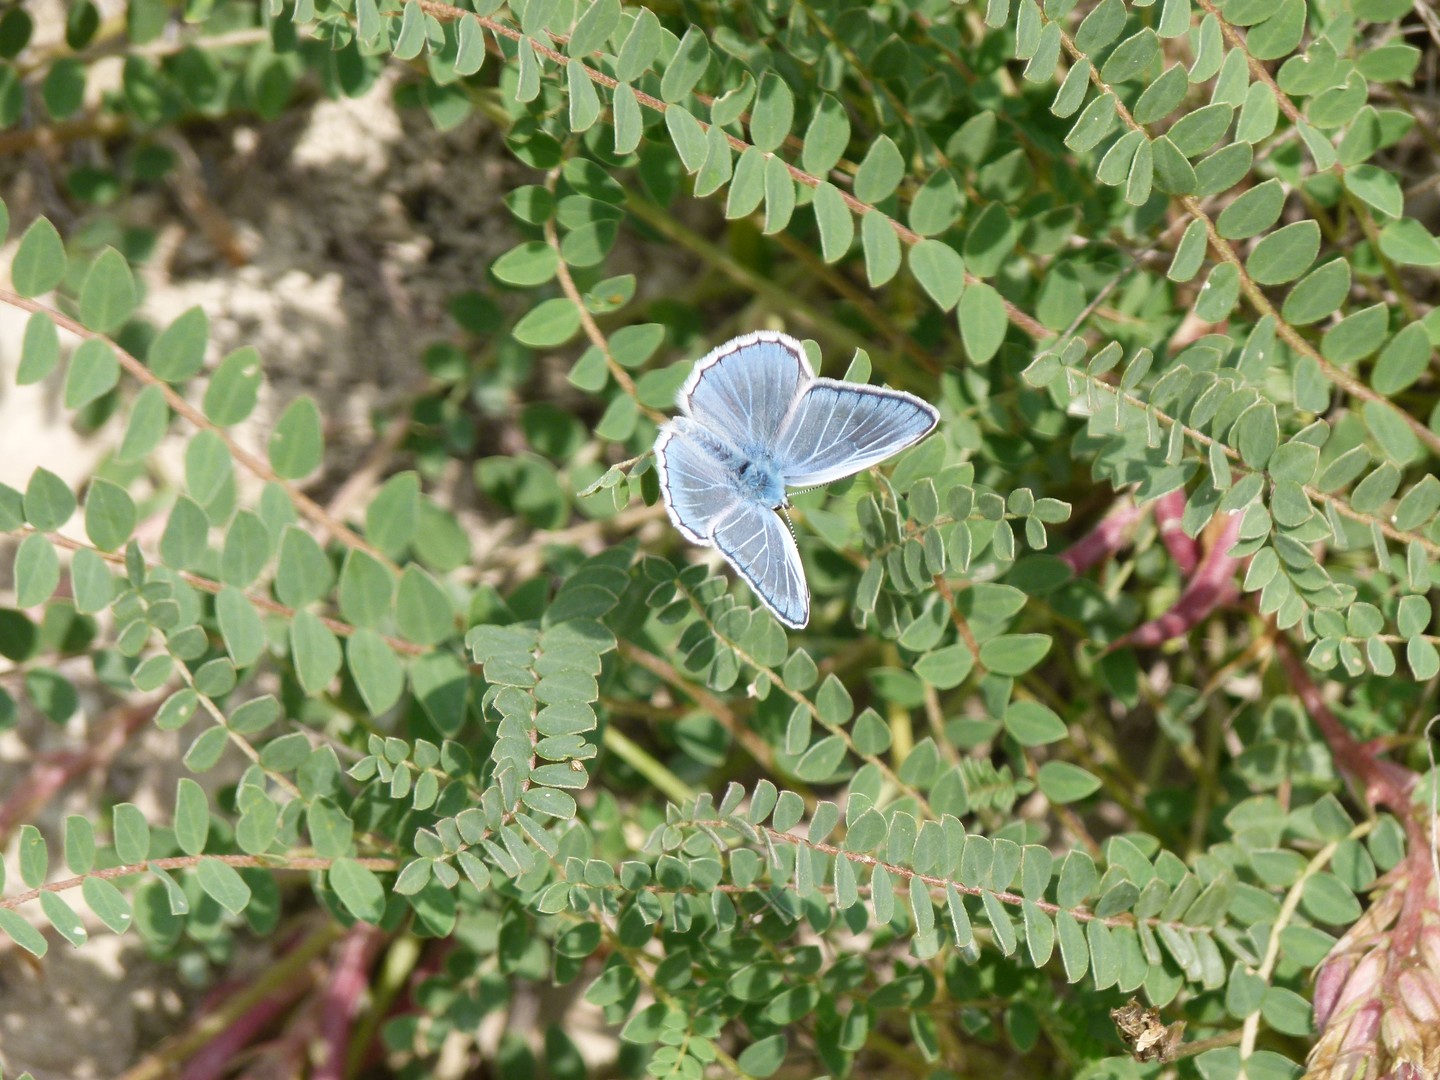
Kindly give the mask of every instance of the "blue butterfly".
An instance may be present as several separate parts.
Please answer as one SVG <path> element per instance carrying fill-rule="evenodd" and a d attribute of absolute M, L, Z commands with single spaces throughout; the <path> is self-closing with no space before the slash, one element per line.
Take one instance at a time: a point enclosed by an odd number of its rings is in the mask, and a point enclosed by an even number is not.
<path fill-rule="evenodd" d="M 938 424 L 938 410 L 919 398 L 906 392 L 816 377 L 799 341 L 784 334 L 762 330 L 733 339 L 715 349 L 698 362 L 677 396 L 682 415 L 663 425 L 654 447 L 661 490 L 670 519 L 689 541 L 716 548 L 782 623 L 797 630 L 809 622 L 809 595 L 793 533 L 774 511 L 790 507 L 785 489 L 819 487 L 863 470 L 918 442 Z"/>

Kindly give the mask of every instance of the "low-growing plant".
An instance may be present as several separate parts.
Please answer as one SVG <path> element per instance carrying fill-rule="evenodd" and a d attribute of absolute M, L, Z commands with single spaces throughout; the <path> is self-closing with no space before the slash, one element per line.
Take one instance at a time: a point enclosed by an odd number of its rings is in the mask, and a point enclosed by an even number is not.
<path fill-rule="evenodd" d="M 31 773 L 0 796 L 0 842 L 11 854 L 0 933 L 36 958 L 100 932 L 131 933 L 194 986 L 220 981 L 240 948 L 274 949 L 270 967 L 186 1020 L 132 1075 L 203 1063 L 217 1076 L 247 1053 L 310 1075 L 983 1076 L 1440 1077 L 1440 954 L 1428 724 L 1440 662 L 1432 603 L 1440 538 L 1435 91 L 1440 22 L 1411 0 L 1030 0 L 653 5 L 606 0 L 129 0 L 121 18 L 71 0 L 63 30 L 35 3 L 0 15 L 0 145 L 59 177 L 44 214 L 19 194 L 0 208 L 9 276 L 0 303 L 26 320 L 5 380 L 43 385 L 105 456 L 78 485 L 43 467 L 0 488 L 0 526 L 13 548 L 13 588 L 0 615 L 0 730 L 63 725 L 72 748 L 30 756 Z M 478 133 L 454 151 L 498 168 L 513 243 L 450 299 L 448 326 L 386 366 L 412 392 L 373 424 L 376 449 L 339 507 L 329 499 L 351 468 L 326 426 L 340 404 L 316 387 L 279 398 L 255 349 L 219 334 L 204 306 L 159 322 L 147 303 L 160 224 L 129 216 L 144 195 L 196 186 L 189 141 L 364 95 L 390 94 L 407 126 Z M 940 407 L 939 429 L 890 465 L 793 499 L 813 605 L 808 628 L 790 632 L 665 519 L 650 449 L 696 356 L 756 327 L 788 330 L 826 374 L 905 388 Z M 115 748 L 154 726 L 169 736 L 185 771 L 160 815 L 108 795 L 49 830 L 44 808 L 69 784 L 103 778 Z M 416 205 L 409 225 L 434 245 L 453 240 Z"/>

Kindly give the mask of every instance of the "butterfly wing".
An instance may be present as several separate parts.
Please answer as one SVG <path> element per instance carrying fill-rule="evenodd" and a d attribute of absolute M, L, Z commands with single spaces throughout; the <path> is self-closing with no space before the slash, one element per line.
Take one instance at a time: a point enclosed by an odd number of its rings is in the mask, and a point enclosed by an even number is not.
<path fill-rule="evenodd" d="M 827 484 L 872 466 L 919 441 L 936 426 L 939 416 L 934 406 L 907 392 L 818 378 L 809 385 L 777 437 L 775 458 L 787 487 L 811 487 Z"/>
<path fill-rule="evenodd" d="M 789 528 L 774 511 L 756 502 L 740 499 L 729 513 L 714 526 L 713 537 L 715 545 L 730 564 L 747 582 L 759 597 L 784 625 L 796 629 L 803 628 L 809 620 L 809 596 L 797 547 Z"/>
<path fill-rule="evenodd" d="M 686 538 L 693 543 L 708 546 L 712 544 L 711 533 L 717 520 L 731 510 L 737 499 L 730 468 L 725 459 L 725 452 L 705 430 L 686 418 L 678 418 L 663 425 L 655 445 L 656 462 L 662 496 L 671 520 Z"/>
<path fill-rule="evenodd" d="M 681 410 L 741 452 L 771 447 L 802 391 L 816 379 L 799 341 L 786 335 L 765 330 L 738 337 L 716 348 L 697 363 L 679 393 L 678 403 Z"/>

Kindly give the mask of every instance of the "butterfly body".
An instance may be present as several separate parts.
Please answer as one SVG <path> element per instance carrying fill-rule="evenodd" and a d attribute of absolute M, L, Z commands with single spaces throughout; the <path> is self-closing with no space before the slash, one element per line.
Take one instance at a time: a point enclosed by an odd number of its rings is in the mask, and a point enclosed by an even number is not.
<path fill-rule="evenodd" d="M 856 473 L 919 441 L 934 428 L 939 416 L 934 407 L 909 393 L 816 377 L 799 342 L 783 334 L 762 331 L 739 337 L 719 347 L 698 362 L 678 395 L 681 415 L 664 425 L 654 446 L 662 493 L 670 518 L 686 538 L 697 544 L 716 547 L 783 624 L 799 629 L 808 623 L 809 597 L 794 536 L 775 511 L 789 506 L 786 489 L 820 486 Z"/>

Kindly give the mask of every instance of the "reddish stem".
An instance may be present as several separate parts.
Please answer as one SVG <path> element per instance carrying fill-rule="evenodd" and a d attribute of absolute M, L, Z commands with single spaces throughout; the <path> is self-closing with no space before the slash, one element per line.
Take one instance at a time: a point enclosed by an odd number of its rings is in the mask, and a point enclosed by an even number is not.
<path fill-rule="evenodd" d="M 1200 554 L 1199 544 L 1196 539 L 1189 536 L 1183 530 L 1183 515 L 1187 499 L 1183 490 L 1178 489 L 1159 497 L 1153 504 L 1155 521 L 1162 541 L 1174 562 L 1184 576 L 1192 573 L 1198 565 Z"/>
<path fill-rule="evenodd" d="M 1128 501 L 1115 509 L 1095 525 L 1091 532 L 1058 556 L 1070 565 L 1073 571 L 1078 575 L 1112 556 L 1125 546 L 1131 528 L 1145 512 L 1145 508 Z"/>
<path fill-rule="evenodd" d="M 108 764 L 133 736 L 155 715 L 159 701 L 120 708 L 114 715 L 112 722 L 99 725 L 93 735 L 93 741 L 81 748 L 48 751 L 37 756 L 29 772 L 0 805 L 0 850 L 5 847 L 14 831 L 21 825 L 35 820 L 40 810 L 70 782 Z"/>
<path fill-rule="evenodd" d="M 1184 634 L 1238 594 L 1234 579 L 1241 562 L 1227 554 L 1238 538 L 1240 515 L 1231 515 L 1206 551 L 1172 608 L 1160 616 L 1142 625 L 1112 645 L 1112 649 L 1127 645 L 1139 647 L 1153 647 Z"/>
<path fill-rule="evenodd" d="M 358 1014 L 363 997 L 370 985 L 369 972 L 388 936 L 377 927 L 358 922 L 349 932 L 339 947 L 332 973 L 324 989 L 320 1012 L 320 1036 L 324 1046 L 323 1057 L 312 1073 L 312 1080 L 344 1080 L 354 1018 Z"/>
<path fill-rule="evenodd" d="M 294 983 L 250 1008 L 188 1060 L 181 1075 L 181 1080 L 217 1080 L 228 1072 L 236 1055 L 253 1045 L 257 1038 L 287 1011 L 308 984 L 308 980 Z"/>

